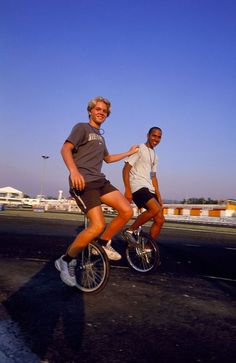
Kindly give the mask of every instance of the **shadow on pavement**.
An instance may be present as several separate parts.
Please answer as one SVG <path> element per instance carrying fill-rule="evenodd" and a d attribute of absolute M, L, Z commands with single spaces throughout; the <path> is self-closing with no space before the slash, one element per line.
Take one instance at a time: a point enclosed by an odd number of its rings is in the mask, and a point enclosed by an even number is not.
<path fill-rule="evenodd" d="M 17 323 L 23 334 L 27 346 L 43 360 L 46 356 L 49 361 L 60 362 L 62 356 L 65 361 L 73 361 L 73 352 L 78 351 L 80 347 L 83 337 L 84 325 L 84 310 L 83 295 L 76 290 L 68 287 L 62 283 L 57 272 L 54 267 L 54 264 L 51 262 L 47 264 L 24 285 L 9 297 L 3 304 L 11 318 Z"/>

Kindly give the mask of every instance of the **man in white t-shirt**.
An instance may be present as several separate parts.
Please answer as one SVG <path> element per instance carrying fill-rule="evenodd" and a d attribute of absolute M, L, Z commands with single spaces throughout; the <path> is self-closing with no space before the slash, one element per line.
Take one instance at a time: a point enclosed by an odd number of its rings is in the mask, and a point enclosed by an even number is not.
<path fill-rule="evenodd" d="M 139 151 L 135 154 L 131 155 L 125 163 L 123 170 L 123 179 L 125 187 L 125 196 L 131 203 L 132 199 L 139 209 L 145 208 L 145 211 L 139 215 L 133 224 L 123 232 L 123 236 L 130 242 L 136 243 L 133 232 L 140 226 L 144 224 L 151 219 L 154 221 L 150 228 L 150 235 L 155 241 L 160 233 L 164 221 L 163 210 L 163 204 L 158 184 L 156 173 L 158 159 L 154 149 L 161 141 L 162 131 L 159 127 L 152 127 L 147 134 L 147 141 L 139 146 Z"/>

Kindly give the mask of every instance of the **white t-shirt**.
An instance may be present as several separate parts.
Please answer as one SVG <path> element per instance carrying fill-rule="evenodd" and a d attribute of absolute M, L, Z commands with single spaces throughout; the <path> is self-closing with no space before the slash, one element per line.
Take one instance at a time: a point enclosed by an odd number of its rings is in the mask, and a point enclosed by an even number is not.
<path fill-rule="evenodd" d="M 132 167 L 130 171 L 130 184 L 132 193 L 133 193 L 140 189 L 144 187 L 148 188 L 152 193 L 156 193 L 154 187 L 152 183 L 152 172 L 156 172 L 158 161 L 157 155 L 153 149 L 149 148 L 144 144 L 140 144 L 138 152 L 132 155 L 126 160 Z"/>

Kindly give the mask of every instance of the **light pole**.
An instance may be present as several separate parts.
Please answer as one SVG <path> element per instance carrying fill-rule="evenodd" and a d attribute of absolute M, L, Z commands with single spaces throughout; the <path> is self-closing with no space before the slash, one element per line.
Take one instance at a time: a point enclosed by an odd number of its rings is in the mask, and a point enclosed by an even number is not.
<path fill-rule="evenodd" d="M 42 174 L 41 185 L 40 198 L 44 197 L 43 196 L 44 190 L 44 182 L 45 176 L 46 166 L 46 162 L 45 164 L 46 160 L 50 157 L 46 155 L 43 155 L 41 156 L 43 160 L 42 170 Z"/>

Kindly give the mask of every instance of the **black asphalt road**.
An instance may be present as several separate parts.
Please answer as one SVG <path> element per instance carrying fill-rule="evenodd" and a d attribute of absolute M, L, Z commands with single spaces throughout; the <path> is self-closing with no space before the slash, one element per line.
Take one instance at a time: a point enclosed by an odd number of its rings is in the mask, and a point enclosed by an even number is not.
<path fill-rule="evenodd" d="M 48 362 L 52 363 L 95 362 L 130 362 L 181 362 L 228 363 L 235 362 L 235 344 L 236 328 L 235 291 L 236 269 L 235 265 L 236 239 L 235 229 L 186 226 L 166 224 L 159 239 L 162 259 L 161 267 L 156 273 L 149 276 L 138 274 L 127 268 L 125 259 L 118 263 L 112 263 L 110 279 L 106 288 L 100 294 L 91 296 L 79 293 L 63 284 L 53 266 L 54 259 L 61 255 L 74 236 L 82 227 L 82 222 L 45 218 L 45 216 L 23 217 L 1 214 L 0 219 L 0 254 L 1 260 L 0 279 L 1 319 L 0 332 L 2 336 L 0 344 L 0 363 L 23 362 Z M 114 240 L 114 245 L 124 256 L 124 244 L 119 235 Z"/>

